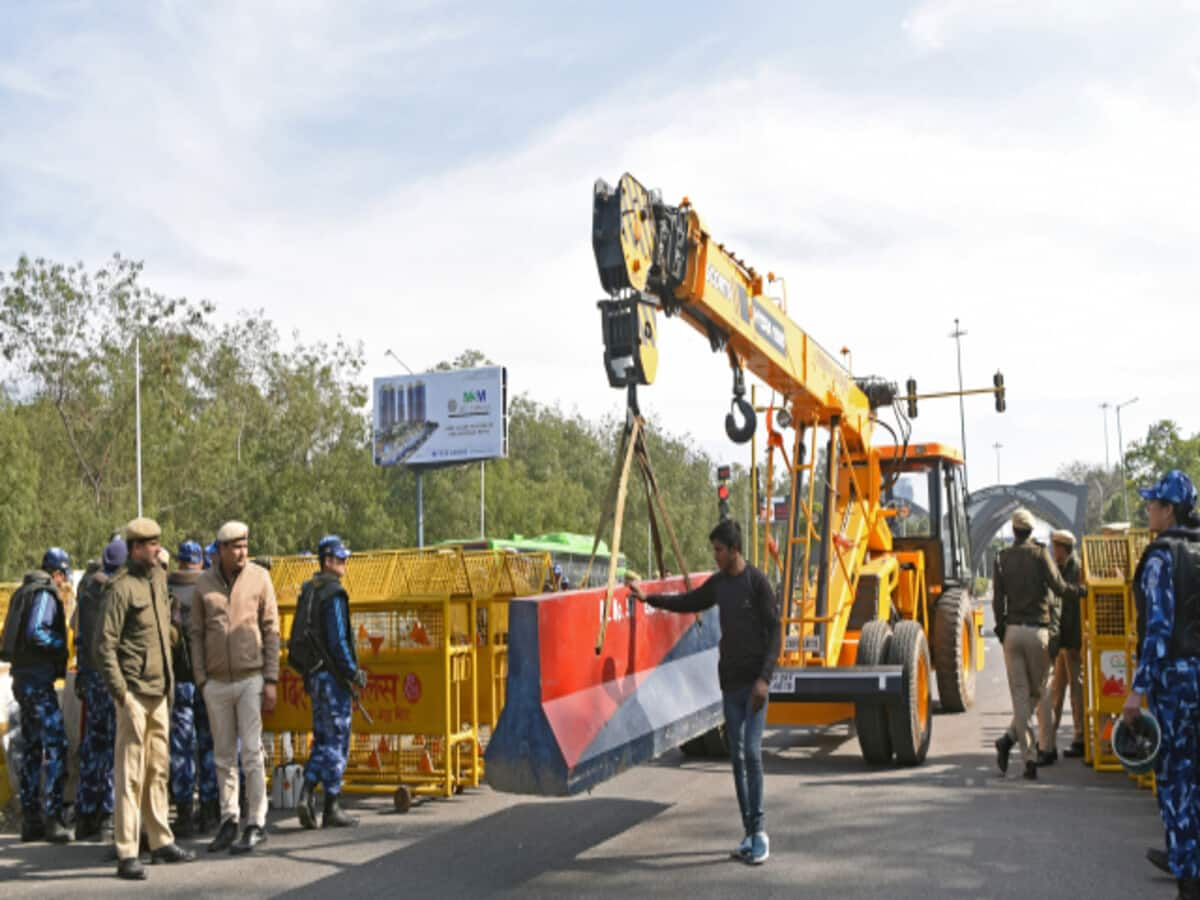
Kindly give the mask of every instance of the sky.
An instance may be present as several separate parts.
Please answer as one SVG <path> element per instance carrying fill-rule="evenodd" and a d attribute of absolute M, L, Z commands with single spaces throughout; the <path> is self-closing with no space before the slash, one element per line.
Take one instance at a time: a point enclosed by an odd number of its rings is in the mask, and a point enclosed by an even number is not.
<path fill-rule="evenodd" d="M 161 292 L 211 300 L 224 320 L 256 308 L 308 340 L 340 334 L 364 344 L 370 376 L 399 374 L 388 349 L 417 371 L 475 348 L 509 369 L 510 389 L 595 420 L 623 413 L 624 395 L 606 386 L 597 300 L 603 298 L 590 248 L 591 185 L 629 172 L 673 201 L 688 195 L 715 237 L 755 267 L 786 276 L 789 317 L 832 352 L 848 346 L 853 373 L 916 379 L 922 392 L 956 387 L 954 319 L 961 320 L 964 385 L 985 388 L 1003 370 L 1009 410 L 997 415 L 988 396 L 966 398 L 966 432 L 971 487 L 1049 476 L 1065 461 L 1105 461 L 1104 403 L 1119 403 L 1126 444 L 1163 417 L 1200 432 L 1193 367 L 1200 312 L 1193 298 L 1199 281 L 1200 2 L 992 0 L 727 4 L 714 2 L 611 3 L 259 2 L 0 2 L 0 268 L 10 268 L 21 253 L 95 265 L 115 252 L 145 262 L 145 283 Z M 643 406 L 671 432 L 690 435 L 717 459 L 748 463 L 748 452 L 723 436 L 731 389 L 728 365 L 688 326 L 663 323 L 658 382 L 642 392 Z M 961 444 L 957 401 L 922 401 L 914 437 Z M 1108 414 L 1109 455 L 1117 461 L 1116 418 Z"/>

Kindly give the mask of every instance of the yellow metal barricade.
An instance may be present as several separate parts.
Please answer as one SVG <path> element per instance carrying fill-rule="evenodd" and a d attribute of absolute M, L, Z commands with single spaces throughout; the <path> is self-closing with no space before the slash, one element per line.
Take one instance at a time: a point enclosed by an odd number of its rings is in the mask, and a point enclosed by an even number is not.
<path fill-rule="evenodd" d="M 351 793 L 393 792 L 397 808 L 407 810 L 413 795 L 447 796 L 481 782 L 476 702 L 475 600 L 470 590 L 457 591 L 468 577 L 460 550 L 357 552 L 349 561 L 344 583 L 351 599 L 351 621 L 359 663 L 370 675 L 361 701 L 375 723 L 370 726 L 356 710 L 344 790 Z M 264 730 L 273 733 L 271 748 L 276 764 L 307 758 L 310 746 L 311 706 L 301 678 L 286 666 L 285 649 L 277 709 L 264 719 Z M 280 606 L 282 635 L 289 635 L 301 584 L 317 571 L 313 558 L 290 557 L 273 560 L 271 572 Z"/>
<path fill-rule="evenodd" d="M 11 798 L 11 791 L 7 766 L 6 753 L 0 749 L 0 807 L 6 806 Z M 13 592 L 20 586 L 16 583 L 0 583 L 0 626 L 4 622 L 8 611 L 9 601 Z M 0 714 L 0 742 L 4 741 L 9 728 L 6 718 L 8 710 L 2 710 Z M 0 677 L 8 677 L 9 666 L 0 662 Z M 1 749 L 4 744 L 0 743 Z"/>
<path fill-rule="evenodd" d="M 1130 689 L 1136 664 L 1136 622 L 1132 588 L 1133 571 L 1150 537 L 1144 531 L 1114 535 L 1091 535 L 1083 537 L 1083 566 L 1088 592 L 1082 606 L 1083 666 L 1085 701 L 1085 760 L 1098 771 L 1121 771 L 1121 766 L 1111 749 L 1112 729 Z"/>

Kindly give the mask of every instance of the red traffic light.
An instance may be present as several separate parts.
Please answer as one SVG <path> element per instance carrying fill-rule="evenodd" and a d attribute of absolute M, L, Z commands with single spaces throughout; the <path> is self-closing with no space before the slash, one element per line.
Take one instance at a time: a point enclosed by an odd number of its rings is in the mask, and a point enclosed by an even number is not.
<path fill-rule="evenodd" d="M 730 495 L 730 490 L 728 486 L 723 484 L 718 487 L 718 498 L 723 501 L 728 499 Z"/>

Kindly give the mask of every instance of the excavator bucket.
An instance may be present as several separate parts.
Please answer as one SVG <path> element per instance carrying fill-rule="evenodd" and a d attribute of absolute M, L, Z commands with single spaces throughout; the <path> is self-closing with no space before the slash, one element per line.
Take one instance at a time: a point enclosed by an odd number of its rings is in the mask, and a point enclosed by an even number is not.
<path fill-rule="evenodd" d="M 485 755 L 486 780 L 493 788 L 506 792 L 552 796 L 574 795 L 708 731 L 723 719 L 717 672 L 719 621 L 715 607 L 700 616 L 671 613 L 640 604 L 622 586 L 616 589 L 601 653 L 594 652 L 606 593 L 604 587 L 512 600 L 509 609 L 509 662 L 506 703 Z M 647 594 L 685 590 L 682 577 L 640 583 Z M 691 576 L 693 588 L 709 576 Z"/>

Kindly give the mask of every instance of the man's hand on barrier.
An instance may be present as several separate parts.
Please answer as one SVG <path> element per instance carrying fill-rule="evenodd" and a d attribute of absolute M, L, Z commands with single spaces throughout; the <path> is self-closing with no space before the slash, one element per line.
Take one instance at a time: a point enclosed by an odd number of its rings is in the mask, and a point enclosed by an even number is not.
<path fill-rule="evenodd" d="M 638 583 L 634 580 L 628 577 L 625 581 L 625 585 L 631 595 L 640 601 L 644 602 L 646 598 Z"/>

